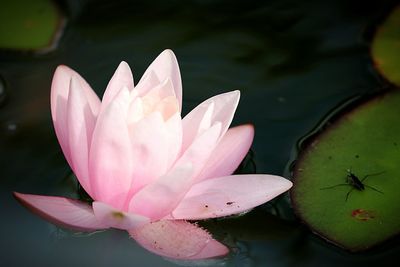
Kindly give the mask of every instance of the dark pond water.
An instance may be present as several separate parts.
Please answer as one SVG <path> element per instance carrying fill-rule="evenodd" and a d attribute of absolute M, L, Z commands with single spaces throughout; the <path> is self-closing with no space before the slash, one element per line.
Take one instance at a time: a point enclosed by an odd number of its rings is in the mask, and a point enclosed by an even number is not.
<path fill-rule="evenodd" d="M 0 53 L 0 201 L 2 209 L 0 233 L 0 266 L 176 266 L 176 264 L 145 251 L 122 231 L 113 230 L 87 235 L 78 234 L 61 230 L 30 213 L 11 197 L 11 191 L 77 197 L 76 185 L 69 175 L 70 171 L 56 140 L 50 117 L 49 98 L 50 82 L 55 66 L 65 64 L 79 71 L 101 95 L 110 77 L 120 61 L 125 59 L 131 66 L 137 81 L 151 61 L 165 48 L 173 48 L 180 64 L 184 87 L 184 114 L 205 99 L 221 92 L 240 89 L 242 96 L 233 124 L 254 123 L 256 131 L 252 157 L 259 173 L 283 174 L 299 139 L 313 129 L 331 110 L 350 97 L 380 90 L 386 84 L 373 69 L 369 51 L 369 40 L 374 26 L 393 7 L 394 1 L 295 1 L 291 0 L 271 1 L 184 1 L 146 1 L 134 3 L 130 1 L 61 1 L 60 6 L 68 18 L 68 23 L 57 49 L 47 54 L 37 55 L 30 53 Z M 400 247 L 396 240 L 367 253 L 349 254 L 329 244 L 312 234 L 295 219 L 284 196 L 276 204 L 282 216 L 291 221 L 285 222 L 268 214 L 272 210 L 268 204 L 241 218 L 204 223 L 218 238 L 233 248 L 230 257 L 224 262 L 215 262 L 208 265 L 241 266 L 348 266 L 387 265 L 397 259 Z"/>

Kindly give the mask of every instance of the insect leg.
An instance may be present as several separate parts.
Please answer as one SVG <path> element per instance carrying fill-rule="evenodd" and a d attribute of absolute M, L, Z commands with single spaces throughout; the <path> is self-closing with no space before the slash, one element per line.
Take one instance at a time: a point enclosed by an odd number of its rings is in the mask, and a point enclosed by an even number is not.
<path fill-rule="evenodd" d="M 320 188 L 320 190 L 332 189 L 333 188 L 340 186 L 352 186 L 346 183 L 344 184 L 339 184 L 332 186 Z"/>
<path fill-rule="evenodd" d="M 354 187 L 352 187 L 348 192 L 346 195 L 345 201 L 347 202 L 348 198 L 350 194 L 354 189 Z"/>
<path fill-rule="evenodd" d="M 380 175 L 386 172 L 384 171 L 376 173 L 365 175 L 364 177 L 361 181 L 363 182 L 365 179 L 371 176 L 375 176 Z"/>
<path fill-rule="evenodd" d="M 385 194 L 383 192 L 371 186 L 364 184 L 364 186 L 369 188 L 373 190 L 382 194 Z"/>

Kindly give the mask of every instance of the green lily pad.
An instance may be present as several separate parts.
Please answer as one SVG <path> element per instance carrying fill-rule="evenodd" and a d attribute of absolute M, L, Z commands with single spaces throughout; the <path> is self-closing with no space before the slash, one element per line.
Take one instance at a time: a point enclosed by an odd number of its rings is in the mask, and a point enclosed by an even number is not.
<path fill-rule="evenodd" d="M 31 51 L 47 51 L 52 49 L 60 36 L 60 32 L 64 26 L 65 20 L 52 0 L 38 0 L 34 1 L 26 0 L 21 0 L 17 1 L 11 0 L 5 0 L 1 2 L 0 15 L 0 49 Z"/>
<path fill-rule="evenodd" d="M 291 198 L 294 209 L 300 218 L 316 233 L 328 240 L 350 251 L 359 251 L 367 249 L 399 233 L 400 229 L 400 161 L 400 90 L 393 90 L 369 100 L 344 113 L 340 117 L 326 125 L 324 130 L 308 140 L 307 144 L 300 153 L 293 170 L 294 186 L 291 192 Z M 359 190 L 347 182 L 348 170 L 360 180 L 366 179 L 362 182 L 365 190 Z"/>
<path fill-rule="evenodd" d="M 375 35 L 374 39 L 372 43 L 372 55 L 376 66 L 381 73 L 389 80 L 395 84 L 400 85 L 400 18 L 400 6 L 396 7 L 390 15 L 382 25 L 378 29 Z"/>

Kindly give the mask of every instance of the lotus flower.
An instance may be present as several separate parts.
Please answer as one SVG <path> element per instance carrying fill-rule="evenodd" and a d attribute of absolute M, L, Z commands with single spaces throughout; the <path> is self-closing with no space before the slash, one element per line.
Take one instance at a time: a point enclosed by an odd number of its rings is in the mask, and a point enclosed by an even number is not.
<path fill-rule="evenodd" d="M 128 63 L 122 62 L 111 79 L 101 101 L 88 84 L 78 73 L 65 66 L 59 66 L 55 72 L 51 88 L 51 110 L 55 131 L 66 159 L 81 185 L 93 200 L 91 204 L 77 200 L 61 197 L 14 193 L 15 197 L 24 205 L 50 222 L 63 227 L 84 231 L 112 228 L 127 230 L 138 243 L 149 250 L 163 256 L 180 259 L 204 259 L 227 254 L 228 250 L 224 245 L 213 239 L 207 231 L 186 221 L 212 218 L 241 213 L 266 202 L 290 188 L 292 183 L 281 177 L 270 175 L 232 175 L 250 148 L 254 133 L 252 125 L 243 125 L 229 129 L 240 95 L 239 91 L 220 94 L 205 101 L 181 119 L 182 90 L 179 66 L 172 51 L 165 49 L 148 68 L 135 87 Z"/>

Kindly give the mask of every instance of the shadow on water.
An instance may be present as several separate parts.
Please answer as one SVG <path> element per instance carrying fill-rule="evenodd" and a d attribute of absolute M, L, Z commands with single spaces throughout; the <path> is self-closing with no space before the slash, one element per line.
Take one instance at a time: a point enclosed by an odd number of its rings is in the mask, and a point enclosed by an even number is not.
<path fill-rule="evenodd" d="M 123 232 L 114 230 L 81 236 L 58 229 L 28 212 L 11 197 L 11 191 L 78 197 L 76 183 L 67 177 L 70 173 L 56 140 L 51 121 L 49 103 L 49 91 L 52 74 L 57 65 L 64 64 L 78 70 L 101 95 L 116 66 L 123 59 L 130 64 L 137 80 L 154 57 L 167 47 L 174 50 L 180 63 L 184 88 L 184 114 L 205 99 L 219 93 L 239 89 L 243 93 L 233 124 L 254 123 L 256 130 L 250 165 L 246 165 L 243 172 L 271 173 L 281 175 L 290 157 L 291 150 L 298 139 L 311 130 L 332 109 L 349 97 L 374 92 L 386 85 L 373 70 L 367 41 L 368 31 L 393 5 L 395 1 L 306 1 L 249 1 L 240 3 L 229 1 L 166 1 L 146 2 L 89 0 L 83 1 L 63 0 L 59 4 L 69 20 L 57 49 L 44 55 L 0 53 L 0 130 L 1 164 L 0 199 L 4 210 L 0 230 L 1 264 L 5 266 L 44 265 L 69 266 L 73 265 L 116 266 L 176 266 L 142 249 Z M 387 265 L 396 258 L 399 251 L 398 241 L 368 253 L 353 255 L 340 250 L 314 236 L 296 222 L 285 196 L 242 217 L 205 222 L 204 226 L 232 247 L 233 253 L 224 266 L 336 266 Z M 278 217 L 290 218 L 290 223 Z"/>

